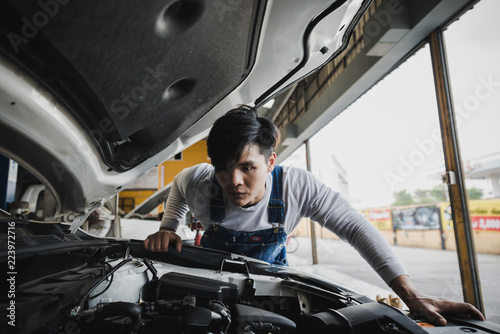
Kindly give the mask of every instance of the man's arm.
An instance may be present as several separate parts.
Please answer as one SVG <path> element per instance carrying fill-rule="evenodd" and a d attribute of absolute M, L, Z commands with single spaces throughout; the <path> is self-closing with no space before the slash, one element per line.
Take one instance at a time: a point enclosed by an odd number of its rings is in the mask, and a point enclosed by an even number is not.
<path fill-rule="evenodd" d="M 441 314 L 457 314 L 485 321 L 484 315 L 472 305 L 468 303 L 455 302 L 441 298 L 436 298 L 422 295 L 414 286 L 409 277 L 405 275 L 401 275 L 394 279 L 390 284 L 390 286 L 399 297 L 403 300 L 410 310 L 410 311 L 423 316 L 430 322 L 436 325 L 442 326 L 446 325 L 447 321 Z"/>
<path fill-rule="evenodd" d="M 183 179 L 181 173 L 175 177 L 175 178 L 165 206 L 165 211 L 161 222 L 159 231 L 147 237 L 144 242 L 144 247 L 149 250 L 154 251 L 168 251 L 169 245 L 174 245 L 177 251 L 180 251 L 182 247 L 182 240 L 175 232 L 180 222 L 184 217 L 188 209 L 184 193 L 181 184 Z"/>
<path fill-rule="evenodd" d="M 312 193 L 320 195 L 311 196 L 313 205 L 308 206 L 308 213 L 313 220 L 324 223 L 322 225 L 338 235 L 345 241 L 349 242 L 407 305 L 411 311 L 422 315 L 429 321 L 439 325 L 445 325 L 447 320 L 439 314 L 458 314 L 484 320 L 483 315 L 471 304 L 455 302 L 440 298 L 435 298 L 422 295 L 414 286 L 403 266 L 397 258 L 393 250 L 378 230 L 356 210 L 349 205 L 338 193 L 326 190 L 324 185 L 319 186 L 314 181 L 310 181 L 311 189 L 320 189 Z"/>

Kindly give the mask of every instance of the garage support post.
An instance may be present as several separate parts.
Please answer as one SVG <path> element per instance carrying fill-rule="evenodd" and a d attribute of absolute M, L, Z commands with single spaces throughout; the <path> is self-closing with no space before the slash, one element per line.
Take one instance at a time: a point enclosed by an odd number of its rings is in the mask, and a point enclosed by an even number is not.
<path fill-rule="evenodd" d="M 317 245 L 315 227 L 316 227 L 314 222 L 310 219 L 309 219 L 311 234 L 311 244 L 313 264 L 318 264 Z M 304 144 L 305 144 L 306 155 L 306 159 L 307 171 L 312 172 L 311 164 L 310 147 L 309 140 L 306 140 Z"/>
<path fill-rule="evenodd" d="M 121 225 L 119 211 L 119 194 L 116 194 L 114 197 L 109 200 L 109 203 L 112 211 L 113 219 L 112 230 L 113 228 L 113 236 L 119 238 L 123 237 L 122 236 L 121 229 Z"/>
<path fill-rule="evenodd" d="M 471 222 L 468 205 L 468 198 L 464 181 L 464 175 L 461 160 L 457 129 L 449 80 L 446 56 L 442 33 L 442 29 L 437 29 L 431 33 L 429 40 L 437 100 L 442 139 L 445 158 L 446 173 L 443 177 L 443 182 L 447 183 L 448 187 L 459 263 L 463 291 L 464 301 L 472 304 L 484 314 L 484 310 L 476 255 L 474 245 Z"/>

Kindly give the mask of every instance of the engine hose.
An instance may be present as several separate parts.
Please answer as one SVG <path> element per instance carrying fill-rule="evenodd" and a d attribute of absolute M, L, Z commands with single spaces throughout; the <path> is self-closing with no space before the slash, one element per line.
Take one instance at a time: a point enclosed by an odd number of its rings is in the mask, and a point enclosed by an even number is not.
<path fill-rule="evenodd" d="M 96 283 L 81 299 L 77 306 L 74 307 L 71 311 L 70 316 L 77 316 L 80 312 L 84 304 L 89 297 L 92 292 L 105 280 L 122 266 L 128 262 L 129 262 L 133 259 L 130 257 L 125 259 L 118 264 L 113 268 Z"/>
<path fill-rule="evenodd" d="M 142 307 L 133 303 L 127 302 L 114 302 L 112 303 L 106 304 L 99 308 L 95 313 L 95 318 L 97 324 L 101 323 L 101 321 L 107 318 L 117 316 L 128 316 L 131 321 L 130 325 L 126 324 L 131 327 L 129 332 L 136 333 L 140 327 L 142 321 L 141 317 Z"/>

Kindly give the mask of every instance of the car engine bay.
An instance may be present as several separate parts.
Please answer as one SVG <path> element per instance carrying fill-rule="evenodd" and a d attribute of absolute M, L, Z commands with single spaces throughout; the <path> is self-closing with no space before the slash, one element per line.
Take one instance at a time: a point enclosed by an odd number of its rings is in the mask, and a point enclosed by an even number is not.
<path fill-rule="evenodd" d="M 264 262 L 228 253 L 185 245 L 180 253 L 171 248 L 168 252 L 150 252 L 145 250 L 141 241 L 98 238 L 91 236 L 80 230 L 75 234 L 68 233 L 64 224 L 35 224 L 18 217 L 2 223 L 1 236 L 3 240 L 8 238 L 8 228 L 15 227 L 16 254 L 15 261 L 15 328 L 17 333 L 280 333 L 452 333 L 467 331 L 477 333 L 498 333 L 497 325 L 468 319 L 449 318 L 447 327 L 423 327 L 426 320 L 410 317 L 408 313 L 332 283 L 283 266 L 272 266 Z M 2 299 L 1 304 L 2 310 L 7 310 L 7 318 L 12 304 Z"/>

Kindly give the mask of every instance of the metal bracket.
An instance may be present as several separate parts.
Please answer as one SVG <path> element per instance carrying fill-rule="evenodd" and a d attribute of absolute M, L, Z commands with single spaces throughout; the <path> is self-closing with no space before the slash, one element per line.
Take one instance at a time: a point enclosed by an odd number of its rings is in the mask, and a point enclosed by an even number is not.
<path fill-rule="evenodd" d="M 456 179 L 455 172 L 453 171 L 449 171 L 442 175 L 442 179 L 443 183 L 450 185 L 456 184 Z"/>
<path fill-rule="evenodd" d="M 250 275 L 250 274 L 248 266 L 246 262 L 233 260 L 225 259 L 223 259 L 221 263 L 220 271 L 218 272 L 222 273 L 224 269 L 225 266 L 232 267 L 227 271 L 233 272 L 237 272 L 245 274 L 249 279 Z M 243 268 L 242 270 L 239 268 Z"/>
<path fill-rule="evenodd" d="M 244 287 L 241 297 L 241 299 L 244 301 L 250 302 L 255 298 L 255 294 L 256 290 L 254 286 L 254 280 L 250 278 L 247 278 L 245 281 Z"/>
<path fill-rule="evenodd" d="M 105 201 L 102 199 L 98 201 L 93 205 L 81 212 L 76 216 L 71 224 L 70 231 L 71 233 L 75 233 L 78 228 L 83 225 L 83 224 L 87 219 L 93 211 L 94 211 L 98 208 L 104 205 Z"/>
<path fill-rule="evenodd" d="M 309 299 L 306 294 L 300 291 L 296 291 L 298 300 L 299 301 L 300 313 L 303 314 L 307 314 L 311 311 L 311 307 Z"/>

